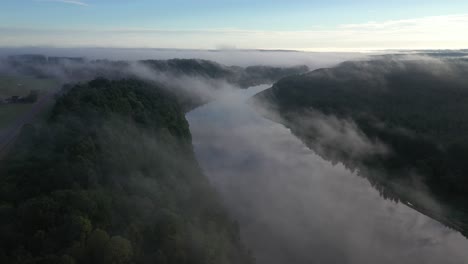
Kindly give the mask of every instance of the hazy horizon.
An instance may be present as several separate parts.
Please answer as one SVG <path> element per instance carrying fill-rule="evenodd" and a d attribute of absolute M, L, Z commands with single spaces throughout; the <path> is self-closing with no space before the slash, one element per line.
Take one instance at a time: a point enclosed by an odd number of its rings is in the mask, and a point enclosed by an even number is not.
<path fill-rule="evenodd" d="M 369 51 L 395 49 L 459 49 L 468 48 L 468 37 L 464 32 L 468 25 L 468 3 L 464 1 L 405 1 L 399 0 L 386 3 L 366 0 L 352 1 L 335 0 L 326 2 L 298 0 L 286 3 L 279 1 L 216 1 L 210 0 L 196 1 L 192 0 L 164 2 L 144 0 L 140 1 L 76 0 L 7 0 L 2 2 L 0 13 L 1 33 L 0 46 L 5 47 L 38 46 L 69 47 L 165 48 L 190 49 L 254 49 L 277 50 L 322 51 Z"/>

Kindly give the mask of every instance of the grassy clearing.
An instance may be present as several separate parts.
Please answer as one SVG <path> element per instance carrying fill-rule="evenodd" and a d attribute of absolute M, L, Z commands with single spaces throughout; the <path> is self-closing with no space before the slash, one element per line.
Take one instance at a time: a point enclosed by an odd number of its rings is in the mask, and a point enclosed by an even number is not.
<path fill-rule="evenodd" d="M 0 98 L 4 99 L 13 96 L 24 96 L 28 94 L 32 90 L 38 90 L 42 94 L 46 93 L 50 91 L 57 88 L 58 84 L 55 80 L 49 79 L 41 79 L 33 77 L 26 77 L 4 76 L 0 76 Z"/>
<path fill-rule="evenodd" d="M 0 99 L 5 99 L 14 96 L 25 96 L 29 94 L 31 90 L 35 90 L 39 91 L 39 98 L 49 92 L 58 90 L 59 87 L 58 82 L 52 79 L 41 79 L 33 77 L 21 77 L 0 75 Z M 0 104 L 0 130 L 9 127 L 16 120 L 32 108 L 33 104 Z M 39 112 L 39 118 L 42 118 L 42 114 Z"/>

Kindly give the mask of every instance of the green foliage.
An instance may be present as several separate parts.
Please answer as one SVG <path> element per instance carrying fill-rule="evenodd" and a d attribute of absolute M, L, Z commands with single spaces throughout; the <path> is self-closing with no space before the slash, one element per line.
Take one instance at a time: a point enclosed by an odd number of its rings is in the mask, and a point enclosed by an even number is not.
<path fill-rule="evenodd" d="M 3 163 L 0 185 L 0 256 L 2 263 L 203 263 L 251 263 L 251 258 L 241 245 L 237 229 L 220 204 L 219 198 L 202 174 L 194 156 L 188 124 L 176 99 L 162 88 L 135 80 L 112 81 L 97 79 L 88 83 L 74 86 L 58 99 L 46 126 L 29 126 L 24 129 L 13 151 Z"/>

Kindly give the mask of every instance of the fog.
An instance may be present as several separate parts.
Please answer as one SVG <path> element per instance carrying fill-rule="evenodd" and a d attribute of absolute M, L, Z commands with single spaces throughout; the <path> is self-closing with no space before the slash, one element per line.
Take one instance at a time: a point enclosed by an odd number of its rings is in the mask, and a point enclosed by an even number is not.
<path fill-rule="evenodd" d="M 171 89 L 182 96 L 186 97 L 191 100 L 194 100 L 198 102 L 206 102 L 214 100 L 217 98 L 221 98 L 224 94 L 234 90 L 240 89 L 240 87 L 234 84 L 230 83 L 223 79 L 211 79 L 201 76 L 176 75 L 169 73 L 164 73 L 155 71 L 141 63 L 137 62 L 134 62 L 129 65 L 128 73 L 141 79 L 163 84 L 163 88 Z"/>
<path fill-rule="evenodd" d="M 248 66 L 256 65 L 285 66 L 305 65 L 314 69 L 320 67 L 326 67 L 334 65 L 345 60 L 363 58 L 370 54 L 356 53 L 334 53 L 330 52 L 320 53 L 315 52 L 252 50 L 189 50 L 167 49 L 143 49 L 121 48 L 61 48 L 39 47 L 25 47 L 23 48 L 0 48 L 0 57 L 23 54 L 42 54 L 48 56 L 84 57 L 90 60 L 102 59 L 131 61 L 155 59 L 163 60 L 176 58 L 189 59 L 193 58 L 211 60 L 225 65 Z"/>
<path fill-rule="evenodd" d="M 63 85 L 81 83 L 87 82 L 99 77 L 114 79 L 135 78 L 159 84 L 159 87 L 169 90 L 184 100 L 201 103 L 213 100 L 227 91 L 241 89 L 237 84 L 231 83 L 224 79 L 216 79 L 205 76 L 200 76 L 188 75 L 170 72 L 161 72 L 151 68 L 139 61 L 120 62 L 100 61 L 90 61 L 86 60 L 81 62 L 71 61 L 64 60 L 64 61 L 57 63 L 43 65 L 39 64 L 25 64 L 24 68 L 17 69 L 9 65 L 7 61 L 0 59 L 0 75 L 15 76 L 19 77 L 31 75 L 23 70 L 30 71 L 37 75 L 54 79 Z"/>
<path fill-rule="evenodd" d="M 159 83 L 165 88 L 171 89 L 181 96 L 197 102 L 207 102 L 219 97 L 229 91 L 239 89 L 239 85 L 223 79 L 211 79 L 206 76 L 182 75 L 169 72 L 159 72 L 143 64 L 140 60 L 165 60 L 177 58 L 182 59 L 201 59 L 213 61 L 225 66 L 237 66 L 244 67 L 261 65 L 279 67 L 289 67 L 305 65 L 311 70 L 326 67 L 332 67 L 344 61 L 368 58 L 370 54 L 356 53 L 322 53 L 290 51 L 238 50 L 233 49 L 207 50 L 150 49 L 114 48 L 69 48 L 35 47 L 11 48 L 2 47 L 0 51 L 0 74 L 15 75 L 20 76 L 31 73 L 19 72 L 6 61 L 7 56 L 34 54 L 53 57 L 72 58 L 83 58 L 83 61 L 71 60 L 63 60 L 45 65 L 34 63 L 24 64 L 26 70 L 44 76 L 56 79 L 63 84 L 85 82 L 98 77 L 103 77 L 111 79 L 132 78 L 137 78 Z"/>
<path fill-rule="evenodd" d="M 390 150 L 381 142 L 369 139 L 356 123 L 351 118 L 347 119 L 343 119 L 333 115 L 327 115 L 312 109 L 300 115 L 289 116 L 293 121 L 301 124 L 301 129 L 306 132 L 314 138 L 312 149 L 319 153 L 327 153 L 329 149 L 339 150 L 339 152 L 344 153 L 352 160 L 359 160 L 370 155 L 386 155 Z M 332 159 L 336 160 L 338 157 Z"/>
<path fill-rule="evenodd" d="M 239 221 L 243 238 L 254 254 L 259 264 L 270 263 L 389 263 L 462 263 L 468 259 L 468 241 L 460 234 L 402 204 L 383 199 L 367 180 L 348 170 L 341 164 L 334 165 L 324 160 L 309 149 L 285 127 L 263 118 L 246 103 L 248 97 L 270 86 L 259 86 L 246 91 L 239 91 L 227 94 L 222 99 L 199 108 L 188 114 L 196 154 L 201 165 L 211 182 L 221 194 L 232 216 Z M 336 120 L 323 119 L 328 121 L 326 128 L 336 128 L 354 137 L 358 135 L 349 123 L 343 128 Z M 369 143 L 361 138 L 362 145 L 369 147 Z"/>

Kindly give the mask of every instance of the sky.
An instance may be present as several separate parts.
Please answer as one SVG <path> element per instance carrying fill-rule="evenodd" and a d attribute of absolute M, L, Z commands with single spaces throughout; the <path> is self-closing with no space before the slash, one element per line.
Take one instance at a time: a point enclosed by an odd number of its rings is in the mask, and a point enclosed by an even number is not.
<path fill-rule="evenodd" d="M 423 0 L 397 0 L 387 1 L 365 0 L 329 0 L 325 1 L 303 0 L 172 0 L 168 1 L 150 0 L 0 0 L 0 46 L 7 47 L 31 46 L 72 47 L 122 47 L 145 48 L 210 49 L 276 49 L 320 51 L 349 51 L 395 49 L 457 49 L 468 48 L 468 1 L 464 0 L 443 1 Z"/>

